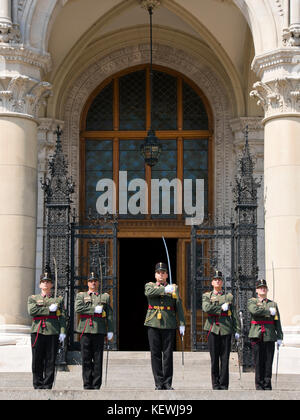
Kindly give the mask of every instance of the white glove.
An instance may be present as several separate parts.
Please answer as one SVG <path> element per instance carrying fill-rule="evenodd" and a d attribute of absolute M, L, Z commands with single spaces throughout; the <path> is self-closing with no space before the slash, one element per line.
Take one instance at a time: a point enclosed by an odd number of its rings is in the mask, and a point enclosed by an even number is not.
<path fill-rule="evenodd" d="M 108 332 L 107 334 L 107 338 L 109 341 L 112 340 L 113 336 L 113 332 Z"/>
<path fill-rule="evenodd" d="M 94 313 L 101 314 L 103 310 L 103 306 L 101 305 L 97 305 L 95 308 Z"/>
<path fill-rule="evenodd" d="M 228 311 L 229 305 L 229 303 L 225 302 L 221 307 L 224 312 Z"/>
<path fill-rule="evenodd" d="M 51 304 L 49 307 L 49 311 L 52 312 L 56 312 L 58 307 L 59 306 L 55 303 Z"/>
<path fill-rule="evenodd" d="M 278 339 L 280 340 L 277 340 L 277 347 L 280 347 L 282 343 L 282 340 Z"/>
<path fill-rule="evenodd" d="M 185 332 L 185 326 L 179 326 L 180 334 L 180 335 L 184 336 Z"/>
<path fill-rule="evenodd" d="M 270 307 L 269 310 L 270 310 L 270 314 L 273 316 L 277 315 L 276 314 L 276 308 L 274 307 Z"/>
<path fill-rule="evenodd" d="M 173 293 L 173 285 L 167 285 L 165 288 L 165 293 L 169 294 Z"/>
<path fill-rule="evenodd" d="M 66 334 L 62 333 L 59 335 L 59 342 L 62 343 L 63 343 L 66 337 Z"/>
<path fill-rule="evenodd" d="M 240 334 L 239 333 L 235 333 L 235 339 L 238 341 L 240 337 Z"/>

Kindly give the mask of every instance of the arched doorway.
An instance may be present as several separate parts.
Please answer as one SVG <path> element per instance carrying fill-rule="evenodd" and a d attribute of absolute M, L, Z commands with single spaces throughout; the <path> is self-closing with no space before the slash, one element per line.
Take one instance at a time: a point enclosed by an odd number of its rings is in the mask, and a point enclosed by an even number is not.
<path fill-rule="evenodd" d="M 147 134 L 151 122 L 150 103 L 150 65 L 141 65 L 116 74 L 104 81 L 93 93 L 85 105 L 81 120 L 80 147 L 81 180 L 80 185 L 80 210 L 81 220 L 85 221 L 88 215 L 109 206 L 105 197 L 107 190 L 99 187 L 99 181 L 106 179 L 112 180 L 115 187 L 115 199 L 113 205 L 119 216 L 118 238 L 120 247 L 118 301 L 113 303 L 124 309 L 124 301 L 131 300 L 125 292 L 124 282 L 130 281 L 130 268 L 136 256 L 141 259 L 140 249 L 145 248 L 144 258 L 152 263 L 148 266 L 153 268 L 158 259 L 165 260 L 165 255 L 162 250 L 159 255 L 150 251 L 159 247 L 157 240 L 163 235 L 169 239 L 172 250 L 171 257 L 176 268 L 176 275 L 173 281 L 178 283 L 184 304 L 186 299 L 186 263 L 187 247 L 190 235 L 190 227 L 185 222 L 189 206 L 182 205 L 185 185 L 184 180 L 190 179 L 192 188 L 190 208 L 195 204 L 196 194 L 194 185 L 197 179 L 204 179 L 204 211 L 206 215 L 212 212 L 213 192 L 212 166 L 213 146 L 212 113 L 205 97 L 197 86 L 183 75 L 165 68 L 154 65 L 152 105 L 152 126 L 155 130 L 163 148 L 158 164 L 152 168 L 146 166 L 140 153 L 140 146 Z M 126 316 L 119 315 L 119 339 L 118 348 L 131 349 L 125 337 L 121 332 L 123 319 L 145 319 L 146 304 L 137 311 L 134 302 L 144 301 L 141 287 L 138 295 L 132 297 L 133 303 L 123 312 Z M 176 179 L 184 187 L 181 197 L 182 212 L 177 212 L 178 197 L 170 186 L 169 191 L 160 190 L 158 204 L 154 211 L 152 181 L 164 179 L 171 183 Z M 139 276 L 142 283 L 153 280 L 153 271 L 145 264 L 143 273 Z M 135 180 L 143 180 L 146 187 L 141 195 L 141 184 Z M 128 247 L 132 250 L 132 256 L 129 260 Z M 169 205 L 164 209 L 164 204 L 166 197 Z M 186 308 L 187 322 L 189 317 Z M 126 252 L 127 258 L 123 258 Z"/>

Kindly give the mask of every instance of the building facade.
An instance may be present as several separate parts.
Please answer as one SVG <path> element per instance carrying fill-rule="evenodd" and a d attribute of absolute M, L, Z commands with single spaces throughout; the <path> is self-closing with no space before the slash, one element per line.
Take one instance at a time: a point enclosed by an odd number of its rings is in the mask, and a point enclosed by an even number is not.
<path fill-rule="evenodd" d="M 300 0 L 161 0 L 153 15 L 153 47 L 154 89 L 152 103 L 157 112 L 151 113 L 149 79 L 149 15 L 138 0 L 0 0 L 0 172 L 0 296 L 5 296 L 0 309 L 2 337 L 21 337 L 28 332 L 29 322 L 26 309 L 27 296 L 35 292 L 38 277 L 43 265 L 44 206 L 43 195 L 39 180 L 47 174 L 49 157 L 53 154 L 56 137 L 53 133 L 58 125 L 63 129 L 62 144 L 75 188 L 72 205 L 81 219 L 97 199 L 93 177 L 111 177 L 120 190 L 120 171 L 148 181 L 156 177 L 183 178 L 191 176 L 204 177 L 206 210 L 218 222 L 231 220 L 233 205 L 232 187 L 236 171 L 236 163 L 244 146 L 245 130 L 247 125 L 250 149 L 255 161 L 255 176 L 262 179 L 258 194 L 258 277 L 266 277 L 270 290 L 280 307 L 286 346 L 300 346 L 299 278 L 300 274 L 300 96 Z M 176 281 L 182 285 L 182 294 L 185 300 L 185 282 L 186 248 L 190 238 L 190 229 L 178 215 L 172 218 L 152 217 L 150 211 L 141 218 L 120 218 L 118 234 L 121 260 L 123 250 L 132 246 L 131 260 L 140 247 L 151 248 L 143 239 L 160 240 L 162 235 L 173 241 L 173 255 L 176 260 Z M 151 118 L 164 147 L 160 159 L 167 164 L 151 169 L 143 166 L 135 152 L 150 126 Z M 124 269 L 119 278 L 131 275 Z M 194 117 L 198 108 L 200 118 Z"/>

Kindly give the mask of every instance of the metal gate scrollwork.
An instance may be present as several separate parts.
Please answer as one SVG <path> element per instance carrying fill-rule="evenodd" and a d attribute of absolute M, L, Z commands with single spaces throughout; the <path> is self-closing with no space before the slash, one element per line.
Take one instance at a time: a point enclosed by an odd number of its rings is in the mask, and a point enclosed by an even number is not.
<path fill-rule="evenodd" d="M 63 153 L 61 139 L 62 132 L 58 127 L 55 133 L 57 137 L 54 155 L 49 159 L 49 174 L 41 183 L 44 194 L 45 216 L 45 226 L 43 264 L 44 268 L 51 272 L 53 277 L 55 272 L 54 265 L 54 257 L 57 264 L 58 294 L 64 297 L 65 306 L 67 317 L 67 350 L 79 350 L 79 343 L 76 328 L 77 319 L 74 310 L 75 296 L 77 292 L 87 289 L 87 278 L 89 271 L 95 271 L 102 280 L 101 285 L 101 291 L 110 293 L 112 300 L 114 319 L 114 330 L 117 331 L 117 309 L 116 305 L 117 299 L 117 219 L 103 216 L 88 214 L 86 218 L 87 223 L 82 225 L 77 219 L 75 212 L 71 213 L 71 195 L 74 191 L 74 186 L 72 178 L 68 176 L 68 165 Z M 63 345 L 58 354 L 58 364 L 66 364 L 66 349 Z M 114 334 L 114 339 L 111 349 L 116 350 L 117 334 Z M 102 273 L 100 271 L 99 256 L 101 260 Z"/>
<path fill-rule="evenodd" d="M 191 238 L 190 275 L 188 281 L 191 299 L 191 351 L 207 350 L 207 334 L 203 329 L 206 315 L 201 311 L 201 318 L 199 322 L 199 312 L 202 308 L 202 294 L 210 290 L 213 270 L 217 268 L 222 271 L 225 278 L 225 290 L 233 294 L 238 313 L 242 312 L 243 320 L 243 341 L 244 345 L 240 357 L 244 372 L 252 368 L 252 355 L 248 335 L 250 324 L 250 318 L 247 308 L 248 299 L 255 295 L 255 283 L 258 271 L 257 262 L 257 190 L 260 184 L 253 176 L 253 161 L 249 150 L 248 137 L 248 127 L 245 129 L 245 144 L 242 155 L 238 162 L 238 169 L 233 190 L 234 196 L 234 216 L 231 220 L 219 225 L 213 223 L 209 220 L 205 220 L 201 225 L 191 227 Z"/>

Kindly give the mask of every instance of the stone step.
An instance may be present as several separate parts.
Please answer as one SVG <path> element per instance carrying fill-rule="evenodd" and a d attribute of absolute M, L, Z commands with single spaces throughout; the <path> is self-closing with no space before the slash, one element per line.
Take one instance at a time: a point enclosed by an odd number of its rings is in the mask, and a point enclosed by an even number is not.
<path fill-rule="evenodd" d="M 55 399 L 86 400 L 90 399 L 109 400 L 175 400 L 236 399 L 261 399 L 263 394 L 263 399 L 300 399 L 300 375 L 278 375 L 277 386 L 275 390 L 275 377 L 273 377 L 273 392 L 254 391 L 254 372 L 243 372 L 240 381 L 237 354 L 233 352 L 230 357 L 230 386 L 228 391 L 212 391 L 210 375 L 210 358 L 208 353 L 184 353 L 184 369 L 181 364 L 181 352 L 174 352 L 174 368 L 173 385 L 176 391 L 155 391 L 149 352 L 110 352 L 109 354 L 109 365 L 107 382 L 105 386 L 106 352 L 104 356 L 103 371 L 103 384 L 100 391 L 84 391 L 82 387 L 81 364 L 67 365 L 66 371 L 58 371 L 54 388 L 50 391 L 43 390 L 37 391 L 32 389 L 32 374 L 28 372 L 0 372 L 0 399 Z M 77 360 L 79 355 L 75 355 Z"/>

